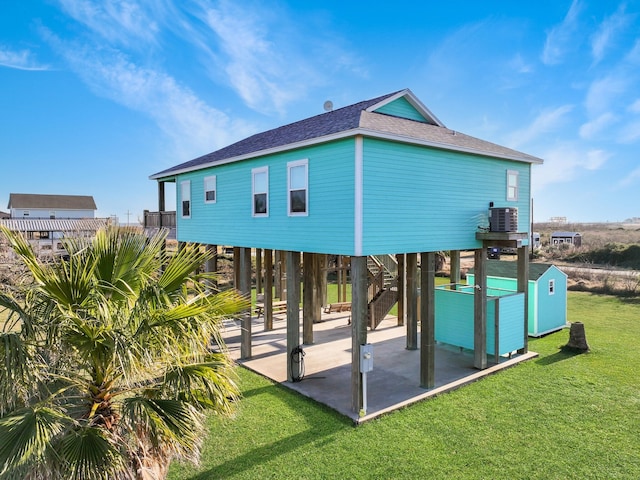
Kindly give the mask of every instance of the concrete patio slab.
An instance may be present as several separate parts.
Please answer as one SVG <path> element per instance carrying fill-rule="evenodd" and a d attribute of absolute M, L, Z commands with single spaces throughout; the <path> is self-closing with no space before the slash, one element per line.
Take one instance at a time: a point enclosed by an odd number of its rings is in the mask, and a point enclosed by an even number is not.
<path fill-rule="evenodd" d="M 480 371 L 473 367 L 473 352 L 440 344 L 436 346 L 435 387 L 427 390 L 420 387 L 419 350 L 406 350 L 406 327 L 397 325 L 397 318 L 389 315 L 374 331 L 368 330 L 367 342 L 373 344 L 373 371 L 367 374 L 367 413 L 351 411 L 351 326 L 347 324 L 350 315 L 346 313 L 323 314 L 323 321 L 314 325 L 314 344 L 302 346 L 304 350 L 304 378 L 298 382 L 287 382 L 286 333 L 286 315 L 274 315 L 274 330 L 265 331 L 262 319 L 252 319 L 252 358 L 240 360 L 240 322 L 227 321 L 223 336 L 233 359 L 238 363 L 289 388 L 328 406 L 358 423 L 375 418 L 383 414 L 459 387 L 538 355 L 533 352 L 501 359 L 499 364 L 493 364 L 493 357 L 489 358 L 490 367 Z"/>

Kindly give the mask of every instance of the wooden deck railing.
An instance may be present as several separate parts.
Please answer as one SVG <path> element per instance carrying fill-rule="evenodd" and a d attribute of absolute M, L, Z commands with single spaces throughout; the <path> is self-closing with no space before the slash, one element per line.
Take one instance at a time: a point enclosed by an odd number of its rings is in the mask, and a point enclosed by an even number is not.
<path fill-rule="evenodd" d="M 172 228 L 176 226 L 176 212 L 172 211 L 152 212 L 144 209 L 144 228 L 159 228 L 162 224 L 162 227 Z M 162 223 L 160 224 L 160 219 Z"/>

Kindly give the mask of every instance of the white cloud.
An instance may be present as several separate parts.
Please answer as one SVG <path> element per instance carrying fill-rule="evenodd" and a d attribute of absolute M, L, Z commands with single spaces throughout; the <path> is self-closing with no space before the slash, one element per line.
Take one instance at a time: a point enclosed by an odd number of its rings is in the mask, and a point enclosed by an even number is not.
<path fill-rule="evenodd" d="M 584 124 L 580 128 L 579 133 L 581 138 L 586 139 L 591 139 L 606 128 L 616 121 L 616 116 L 609 112 L 606 112 L 594 119 Z"/>
<path fill-rule="evenodd" d="M 640 99 L 636 99 L 633 103 L 629 105 L 628 110 L 631 112 L 636 113 L 640 113 Z"/>
<path fill-rule="evenodd" d="M 188 7 L 188 16 L 198 21 L 182 22 L 178 28 L 171 24 L 171 28 L 195 49 L 198 59 L 214 81 L 225 83 L 236 92 L 247 106 L 262 113 L 283 113 L 290 104 L 306 96 L 309 90 L 331 82 L 332 75 L 338 72 L 347 72 L 359 78 L 367 77 L 367 70 L 362 68 L 362 62 L 341 45 L 341 36 L 323 24 L 323 28 L 314 28 L 314 18 L 292 18 L 286 6 L 256 2 L 237 2 L 222 0 L 215 3 L 200 1 Z M 310 28 L 315 32 L 312 36 L 307 33 Z"/>
<path fill-rule="evenodd" d="M 634 184 L 635 183 L 640 182 L 640 167 L 639 167 L 634 170 L 626 175 L 625 176 L 618 184 L 621 187 L 628 187 Z"/>
<path fill-rule="evenodd" d="M 510 68 L 517 73 L 522 74 L 531 73 L 533 70 L 533 66 L 529 63 L 525 62 L 525 61 L 520 53 L 517 53 L 511 60 L 509 63 Z"/>
<path fill-rule="evenodd" d="M 593 81 L 589 87 L 585 101 L 585 105 L 590 115 L 595 115 L 601 112 L 610 110 L 614 101 L 627 91 L 632 86 L 632 77 L 626 75 L 622 72 L 613 73 L 603 78 Z"/>
<path fill-rule="evenodd" d="M 512 132 L 507 143 L 513 148 L 517 148 L 536 139 L 541 135 L 552 131 L 562 124 L 567 114 L 573 110 L 573 105 L 564 105 L 551 110 L 545 110 L 534 119 L 531 124 L 521 129 Z"/>
<path fill-rule="evenodd" d="M 545 163 L 535 169 L 532 180 L 534 191 L 538 192 L 544 187 L 554 183 L 560 183 L 569 182 L 575 178 L 581 171 L 587 170 L 591 171 L 601 169 L 606 163 L 611 158 L 612 154 L 603 150 L 594 149 L 586 151 L 574 144 L 564 142 L 556 145 L 542 154 L 541 157 L 545 159 Z"/>
<path fill-rule="evenodd" d="M 163 72 L 135 64 L 124 54 L 116 50 L 106 48 L 95 50 L 93 46 L 81 46 L 77 44 L 68 44 L 49 33 L 48 39 L 52 45 L 64 58 L 72 69 L 95 93 L 148 116 L 156 123 L 175 144 L 178 156 L 188 158 L 205 153 L 221 147 L 251 132 L 251 128 L 241 122 L 232 122 L 228 116 L 203 102 L 188 88 L 180 84 L 171 76 Z"/>
<path fill-rule="evenodd" d="M 581 165 L 588 170 L 598 170 L 611 158 L 612 154 L 603 150 L 599 149 L 593 149 L 586 152 L 586 162 Z"/>
<path fill-rule="evenodd" d="M 163 3 L 155 1 L 143 3 L 125 0 L 109 0 L 102 2 L 98 2 L 90 0 L 59 0 L 64 11 L 75 20 L 83 24 L 93 32 L 98 34 L 110 42 L 133 47 L 141 47 L 141 43 L 146 44 L 155 42 L 155 37 L 159 29 L 155 18 L 163 16 Z"/>
<path fill-rule="evenodd" d="M 640 63 L 640 39 L 639 39 L 635 41 L 634 45 L 631 49 L 627 54 L 625 58 L 625 60 L 632 64 L 636 65 Z"/>
<path fill-rule="evenodd" d="M 542 54 L 542 62 L 548 65 L 552 65 L 561 63 L 565 55 L 570 48 L 573 42 L 573 37 L 578 28 L 577 16 L 582 8 L 578 0 L 573 0 L 571 5 L 562 23 L 554 27 L 548 32 L 544 47 Z"/>
<path fill-rule="evenodd" d="M 611 45 L 614 36 L 622 33 L 628 24 L 630 24 L 633 16 L 625 13 L 626 4 L 621 4 L 615 13 L 605 19 L 600 25 L 598 29 L 592 37 L 592 54 L 596 63 L 602 59 L 606 51 Z"/>
<path fill-rule="evenodd" d="M 16 51 L 0 45 L 0 66 L 4 66 L 10 68 L 22 70 L 30 70 L 34 71 L 43 70 L 49 70 L 49 66 L 41 64 L 34 59 L 31 51 L 25 50 Z"/>
<path fill-rule="evenodd" d="M 618 141 L 625 144 L 634 143 L 640 139 L 640 121 L 635 121 L 627 124 L 620 130 Z"/>

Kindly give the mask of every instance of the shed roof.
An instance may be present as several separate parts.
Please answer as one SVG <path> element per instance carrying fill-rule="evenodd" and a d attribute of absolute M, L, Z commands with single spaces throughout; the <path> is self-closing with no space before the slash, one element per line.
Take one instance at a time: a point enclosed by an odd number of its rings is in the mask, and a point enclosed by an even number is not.
<path fill-rule="evenodd" d="M 551 234 L 551 237 L 570 237 L 581 236 L 581 234 L 577 232 L 560 231 L 556 231 Z"/>
<path fill-rule="evenodd" d="M 487 260 L 486 268 L 487 276 L 506 278 L 517 278 L 517 262 L 513 261 Z M 551 264 L 541 263 L 529 263 L 529 280 L 535 281 L 539 279 L 545 272 L 551 268 L 558 268 Z M 468 271 L 471 274 L 475 273 L 473 268 Z M 561 273 L 565 274 L 558 269 Z"/>
<path fill-rule="evenodd" d="M 15 218 L 11 219 L 0 219 L 0 225 L 7 227 L 10 231 L 25 232 L 36 232 L 40 231 L 47 232 L 87 232 L 96 231 L 108 225 L 110 219 L 22 219 Z"/>
<path fill-rule="evenodd" d="M 242 160 L 262 155 L 359 134 L 371 137 L 377 137 L 451 150 L 532 163 L 542 163 L 542 159 L 460 133 L 446 128 L 417 98 L 408 88 L 328 112 L 257 134 L 213 152 L 151 175 L 150 179 L 158 179 L 219 164 Z M 380 108 L 400 98 L 405 98 L 423 117 L 425 121 L 418 121 L 375 112 Z"/>
<path fill-rule="evenodd" d="M 74 195 L 61 195 L 10 193 L 8 208 L 31 208 L 54 209 L 79 210 L 96 210 L 97 208 L 94 200 L 92 196 Z"/>

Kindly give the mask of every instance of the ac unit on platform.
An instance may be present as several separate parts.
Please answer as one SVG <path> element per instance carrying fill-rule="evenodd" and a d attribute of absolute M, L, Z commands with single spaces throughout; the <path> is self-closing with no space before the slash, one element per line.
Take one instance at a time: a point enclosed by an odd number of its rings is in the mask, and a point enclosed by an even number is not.
<path fill-rule="evenodd" d="M 490 208 L 490 232 L 517 232 L 518 226 L 518 208 L 507 208 L 503 207 L 501 208 Z"/>

